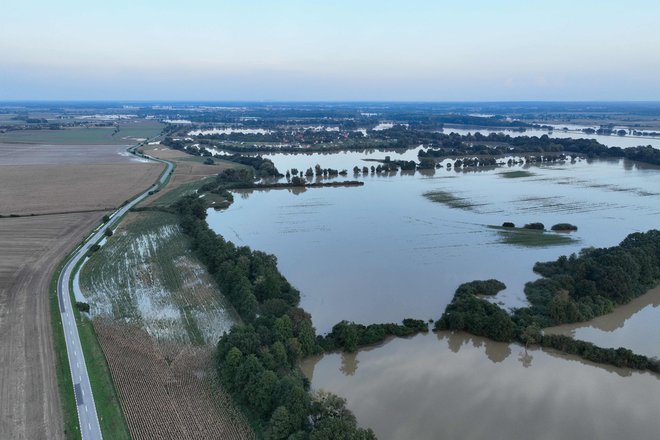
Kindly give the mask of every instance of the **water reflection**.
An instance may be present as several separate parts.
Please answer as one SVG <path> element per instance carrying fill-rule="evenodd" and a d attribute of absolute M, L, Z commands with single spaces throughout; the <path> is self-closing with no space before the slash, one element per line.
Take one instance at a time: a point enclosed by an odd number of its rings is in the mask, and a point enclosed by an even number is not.
<path fill-rule="evenodd" d="M 590 321 L 563 325 L 546 329 L 547 333 L 562 334 L 592 342 L 599 346 L 615 348 L 622 346 L 631 349 L 637 353 L 653 357 L 660 357 L 660 343 L 658 339 L 660 332 L 660 321 L 658 317 L 658 306 L 660 306 L 660 286 L 626 304 L 619 307 L 612 313 L 598 317 Z"/>
<path fill-rule="evenodd" d="M 361 425 L 373 428 L 380 439 L 504 439 L 517 438 L 550 439 L 586 439 L 654 438 L 660 427 L 660 421 L 656 414 L 660 399 L 660 381 L 656 375 L 615 368 L 602 368 L 576 358 L 534 348 L 503 344 L 464 334 L 444 332 L 438 335 L 420 335 L 407 340 L 393 339 L 377 349 L 361 350 L 353 355 L 331 354 L 303 362 L 303 369 L 315 389 L 323 388 L 347 399 L 349 408 L 355 412 Z"/>

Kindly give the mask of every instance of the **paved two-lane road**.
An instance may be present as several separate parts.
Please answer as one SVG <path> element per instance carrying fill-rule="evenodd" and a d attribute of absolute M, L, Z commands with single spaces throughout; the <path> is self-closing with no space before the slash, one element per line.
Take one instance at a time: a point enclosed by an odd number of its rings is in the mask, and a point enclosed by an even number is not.
<path fill-rule="evenodd" d="M 73 255 L 66 263 L 60 274 L 57 287 L 58 293 L 58 300 L 65 338 L 68 358 L 72 377 L 81 435 L 83 440 L 102 440 L 102 435 L 85 361 L 76 324 L 71 298 L 70 283 L 74 269 L 85 256 L 93 244 L 102 239 L 105 229 L 112 226 L 130 209 L 147 197 L 149 193 L 165 183 L 173 169 L 173 165 L 168 161 L 156 160 L 167 165 L 166 169 L 157 182 L 143 193 L 122 207 L 113 214 L 110 221 L 96 230 Z"/>

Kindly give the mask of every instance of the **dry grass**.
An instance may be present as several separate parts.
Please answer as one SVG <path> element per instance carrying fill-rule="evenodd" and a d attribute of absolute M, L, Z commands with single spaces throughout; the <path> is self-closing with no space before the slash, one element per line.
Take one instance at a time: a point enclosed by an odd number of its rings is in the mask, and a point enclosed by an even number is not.
<path fill-rule="evenodd" d="M 56 165 L 24 165 L 14 166 L 8 165 L 0 166 L 0 215 L 19 214 L 39 214 L 97 210 L 110 210 L 116 208 L 126 200 L 143 191 L 155 181 L 163 168 L 162 164 L 127 163 L 122 164 Z"/>
<path fill-rule="evenodd" d="M 108 361 L 112 375 L 132 437 L 136 440 L 161 439 L 253 439 L 254 437 L 245 419 L 234 407 L 229 396 L 213 386 L 212 347 L 196 347 L 174 344 L 156 345 L 145 331 L 137 327 L 104 319 L 96 318 L 94 322 L 99 341 Z"/>

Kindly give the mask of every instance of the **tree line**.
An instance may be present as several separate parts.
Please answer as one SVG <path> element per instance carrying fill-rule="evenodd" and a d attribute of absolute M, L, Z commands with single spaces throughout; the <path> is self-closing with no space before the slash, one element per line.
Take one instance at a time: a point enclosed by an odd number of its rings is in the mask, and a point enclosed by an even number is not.
<path fill-rule="evenodd" d="M 615 349 L 603 348 L 590 343 L 562 336 L 543 335 L 542 328 L 563 323 L 585 321 L 612 311 L 618 305 L 624 304 L 646 292 L 660 282 L 660 231 L 652 230 L 645 233 L 632 233 L 617 246 L 606 248 L 584 248 L 579 255 L 563 256 L 552 262 L 535 263 L 534 270 L 544 277 L 525 285 L 525 294 L 531 306 L 513 310 L 511 315 L 497 305 L 479 297 L 494 292 L 483 282 L 474 282 L 461 285 L 440 319 L 435 324 L 435 330 L 462 330 L 499 341 L 508 342 L 516 341 L 526 344 L 532 343 L 579 355 L 591 361 L 626 367 L 660 372 L 660 360 L 635 354 L 624 348 Z"/>
<path fill-rule="evenodd" d="M 203 200 L 192 195 L 179 200 L 173 207 L 179 215 L 182 229 L 190 238 L 194 254 L 203 262 L 223 293 L 238 312 L 243 322 L 224 334 L 217 346 L 217 367 L 221 382 L 243 408 L 258 431 L 272 439 L 375 439 L 373 432 L 358 427 L 355 418 L 345 407 L 345 400 L 326 394 L 310 394 L 308 381 L 296 366 L 302 357 L 321 352 L 309 314 L 299 307 L 300 294 L 278 271 L 276 257 L 244 246 L 236 246 L 211 230 L 206 223 L 206 206 Z"/>

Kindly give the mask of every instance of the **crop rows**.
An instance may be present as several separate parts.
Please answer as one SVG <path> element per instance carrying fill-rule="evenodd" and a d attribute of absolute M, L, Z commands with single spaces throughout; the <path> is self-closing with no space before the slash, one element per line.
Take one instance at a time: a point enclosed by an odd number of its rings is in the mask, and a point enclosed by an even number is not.
<path fill-rule="evenodd" d="M 229 397 L 222 391 L 213 386 L 211 362 L 211 347 L 195 347 L 171 343 L 158 347 L 145 331 L 136 326 L 117 323 L 107 319 L 95 318 L 94 324 L 101 346 L 106 357 L 131 435 L 136 440 L 165 439 L 254 439 L 253 434 L 242 416 L 234 407 Z"/>

